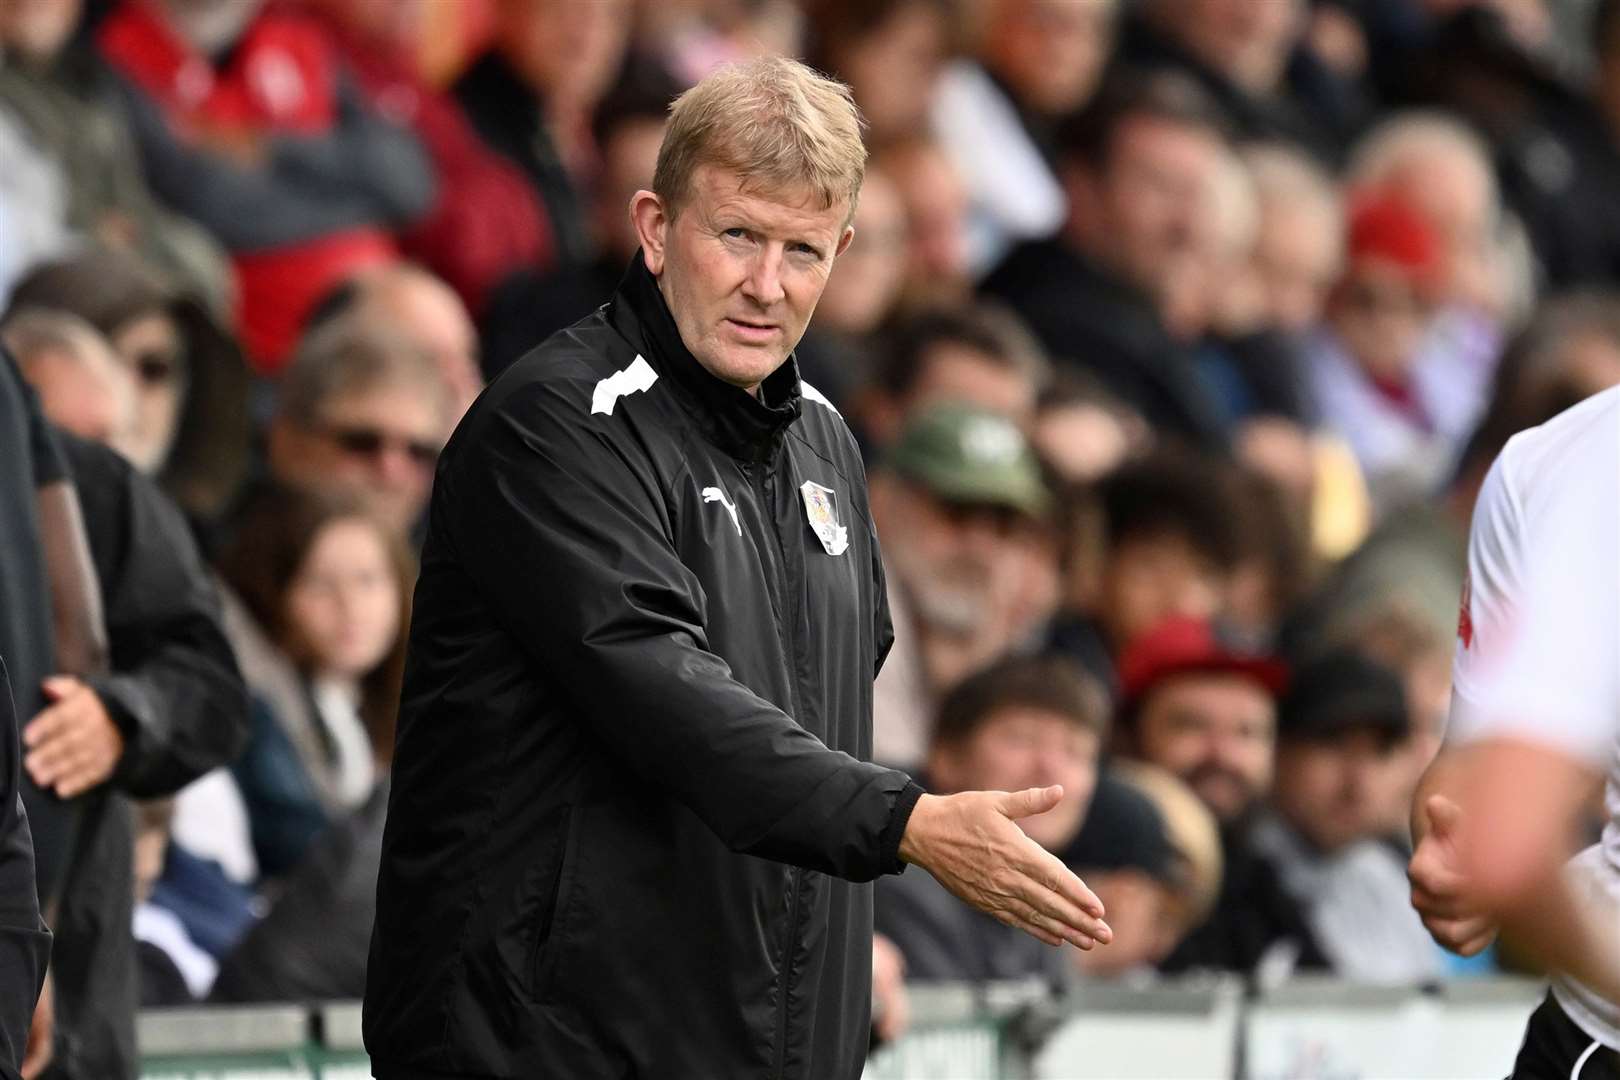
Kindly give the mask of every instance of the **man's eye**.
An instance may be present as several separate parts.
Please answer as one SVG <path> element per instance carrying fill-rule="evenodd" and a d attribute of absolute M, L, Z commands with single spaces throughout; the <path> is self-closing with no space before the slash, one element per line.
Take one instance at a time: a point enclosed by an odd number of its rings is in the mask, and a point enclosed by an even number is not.
<path fill-rule="evenodd" d="M 724 230 L 723 235 L 727 237 L 741 239 L 746 238 L 748 232 L 744 229 L 739 227 L 735 227 Z"/>

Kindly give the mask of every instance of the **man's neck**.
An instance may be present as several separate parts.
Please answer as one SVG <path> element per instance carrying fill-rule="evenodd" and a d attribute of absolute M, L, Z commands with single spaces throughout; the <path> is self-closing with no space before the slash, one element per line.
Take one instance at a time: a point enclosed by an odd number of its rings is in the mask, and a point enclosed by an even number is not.
<path fill-rule="evenodd" d="M 239 39 L 256 14 L 258 5 L 236 1 L 226 3 L 200 4 L 183 0 L 164 0 L 162 7 L 166 19 L 175 32 L 198 52 L 208 56 L 215 56 L 225 51 Z"/>

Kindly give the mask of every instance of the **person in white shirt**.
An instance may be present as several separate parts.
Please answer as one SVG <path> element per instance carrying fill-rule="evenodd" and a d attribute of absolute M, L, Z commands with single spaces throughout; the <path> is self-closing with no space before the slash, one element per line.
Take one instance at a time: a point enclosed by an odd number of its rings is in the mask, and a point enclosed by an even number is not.
<path fill-rule="evenodd" d="M 1510 441 L 1489 473 L 1475 511 L 1459 622 L 1448 746 L 1427 774 L 1414 800 L 1413 902 L 1436 941 L 1466 956 L 1481 951 L 1500 930 L 1555 973 L 1551 995 L 1533 1015 L 1514 1070 L 1513 1079 L 1620 1077 L 1620 394 L 1620 387 L 1603 392 Z M 1571 836 L 1605 773 L 1607 822 L 1601 841 L 1565 864 Z"/>

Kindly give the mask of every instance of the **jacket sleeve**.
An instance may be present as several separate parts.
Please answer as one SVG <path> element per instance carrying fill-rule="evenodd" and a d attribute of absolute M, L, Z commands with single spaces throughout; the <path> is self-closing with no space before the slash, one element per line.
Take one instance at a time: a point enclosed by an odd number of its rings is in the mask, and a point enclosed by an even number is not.
<path fill-rule="evenodd" d="M 215 767 L 229 763 L 240 753 L 247 735 L 247 693 L 224 632 L 219 601 L 184 519 L 161 491 L 105 448 L 75 440 L 69 444 L 104 597 L 113 671 L 89 681 L 125 736 L 126 746 L 112 783 L 139 799 L 169 795 Z"/>
<path fill-rule="evenodd" d="M 0 1077 L 16 1078 L 50 953 L 51 938 L 41 918 L 34 873 L 33 844 L 25 811 L 19 795 L 20 773 L 17 718 L 4 665 L 0 661 Z"/>
<path fill-rule="evenodd" d="M 919 791 L 905 775 L 835 752 L 732 676 L 729 666 L 708 647 L 705 618 L 721 610 L 677 555 L 668 505 L 642 448 L 619 419 L 595 415 L 569 386 L 539 385 L 511 397 L 473 426 L 440 482 L 450 484 L 440 509 L 459 561 L 500 620 L 568 698 L 592 736 L 643 784 L 654 785 L 691 808 L 731 849 L 858 881 L 903 869 L 897 855 L 900 834 Z"/>

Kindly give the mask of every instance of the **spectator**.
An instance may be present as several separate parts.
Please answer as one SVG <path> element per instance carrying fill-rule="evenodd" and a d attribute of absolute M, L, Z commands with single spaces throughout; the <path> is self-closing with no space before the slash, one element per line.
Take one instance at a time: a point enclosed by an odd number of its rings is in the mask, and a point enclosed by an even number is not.
<path fill-rule="evenodd" d="M 425 4 L 420 0 L 385 5 L 371 0 L 319 0 L 309 6 L 325 26 L 375 111 L 411 129 L 433 161 L 436 195 L 431 209 L 399 238 L 404 251 L 448 282 L 468 308 L 481 313 L 489 292 L 510 274 L 546 263 L 550 256 L 550 237 L 544 211 L 524 175 L 485 146 L 454 100 L 419 76 L 412 54 L 424 31 Z"/>
<path fill-rule="evenodd" d="M 967 187 L 971 207 L 966 248 L 969 270 L 977 279 L 993 268 L 1013 245 L 1028 240 L 1044 240 L 1059 229 L 1065 217 L 1065 195 L 1055 174 L 1059 123 L 1083 106 L 1095 89 L 1112 43 L 1116 0 L 1074 3 L 1063 0 L 992 0 L 977 60 L 961 60 L 946 68 L 934 103 L 933 124 L 942 146 Z"/>
<path fill-rule="evenodd" d="M 135 393 L 133 379 L 100 334 L 84 320 L 65 312 L 25 308 L 10 315 L 0 327 L 0 338 L 11 351 L 23 375 L 40 396 L 43 410 L 59 426 L 82 439 L 110 444 L 128 456 L 130 436 L 134 425 Z"/>
<path fill-rule="evenodd" d="M 249 430 L 247 373 L 241 352 L 199 301 L 167 284 L 133 257 L 113 252 L 93 250 L 38 267 L 17 286 L 12 306 L 59 310 L 81 316 L 106 338 L 133 377 L 137 394 L 134 428 L 119 449 L 146 475 L 153 476 L 195 523 L 216 524 L 238 492 L 247 471 Z"/>
<path fill-rule="evenodd" d="M 1082 975 L 1094 977 L 1140 976 L 1168 957 L 1185 935 L 1207 917 L 1219 890 L 1221 858 L 1217 828 L 1210 812 L 1181 782 L 1161 770 L 1135 763 L 1118 763 L 1100 774 L 1085 824 L 1071 844 L 1059 853 L 1070 867 L 1084 874 L 1115 919 L 1122 923 L 1108 949 L 1070 955 Z"/>
<path fill-rule="evenodd" d="M 497 6 L 494 44 L 475 61 L 454 86 L 454 93 L 474 126 L 490 146 L 514 162 L 525 175 L 545 206 L 554 246 L 555 265 L 561 268 L 584 268 L 596 258 L 597 241 L 591 234 L 587 196 L 598 172 L 600 151 L 589 128 L 592 116 L 623 61 L 630 19 L 626 0 L 575 3 L 570 0 L 507 0 Z"/>
<path fill-rule="evenodd" d="M 292 872 L 329 824 L 345 819 L 371 797 L 391 752 L 413 572 L 397 534 L 356 500 L 289 492 L 268 492 L 245 516 L 241 533 L 225 556 L 222 572 L 269 643 L 297 674 L 300 695 L 289 703 L 276 686 L 252 685 L 253 668 L 245 664 L 255 696 L 252 738 L 234 773 L 247 804 L 258 865 L 268 878 Z"/>
<path fill-rule="evenodd" d="M 1300 42 L 1308 5 L 1301 0 L 1151 0 L 1138 6 L 1137 18 L 1128 19 L 1118 52 L 1121 64 L 1138 68 L 1180 71 L 1195 79 L 1218 103 L 1234 130 L 1247 138 L 1280 138 L 1306 146 L 1324 160 L 1332 161 L 1358 128 L 1365 105 L 1353 86 L 1340 80 Z"/>
<path fill-rule="evenodd" d="M 1021 244 L 985 279 L 982 290 L 1014 307 L 1028 322 L 1059 365 L 1090 369 L 1112 391 L 1158 428 L 1209 447 L 1225 447 L 1227 440 L 1218 403 L 1200 378 L 1185 347 L 1171 338 L 1165 316 L 1174 278 L 1206 229 L 1207 194 L 1224 160 L 1225 144 L 1212 106 L 1193 84 L 1163 75 L 1145 83 L 1130 81 L 1108 87 L 1076 118 L 1063 127 L 1058 170 L 1068 198 L 1069 214 L 1057 237 Z"/>
<path fill-rule="evenodd" d="M 1055 559 L 1042 553 L 1040 526 L 1050 504 L 1035 460 L 1020 430 L 1003 416 L 960 405 L 939 405 L 911 419 L 872 477 L 870 497 L 875 526 L 887 540 L 885 555 L 895 644 L 874 688 L 874 759 L 916 765 L 927 750 L 936 705 L 945 690 L 1019 643 L 1021 610 L 1029 573 L 1047 560 L 1055 578 Z"/>
<path fill-rule="evenodd" d="M 511 276 L 494 293 L 482 321 L 485 372 L 490 378 L 551 335 L 609 301 L 639 246 L 628 208 L 636 191 L 651 187 L 671 101 L 679 89 L 671 77 L 657 68 L 623 82 L 601 103 L 592 125 L 601 160 L 592 209 L 598 246 L 592 260 L 586 265 L 568 264 L 545 270 L 531 269 Z"/>
<path fill-rule="evenodd" d="M 53 920 L 58 937 L 54 966 L 56 1041 L 54 1075 L 70 1078 L 133 1077 L 137 1068 L 134 1019 L 137 996 L 131 883 L 134 840 L 130 799 L 167 796 L 236 755 L 245 732 L 245 695 L 222 628 L 217 598 L 184 520 L 171 503 L 125 459 L 109 448 L 62 434 L 61 438 L 83 521 L 105 615 L 111 670 L 76 677 L 61 671 L 42 682 L 50 703 L 25 728 L 27 776 L 36 790 L 74 805 L 78 821 Z"/>
<path fill-rule="evenodd" d="M 808 4 L 810 65 L 849 85 L 867 126 L 866 137 L 870 146 L 879 147 L 925 130 L 941 71 L 952 46 L 955 32 L 953 5 L 943 0 L 814 0 Z"/>
<path fill-rule="evenodd" d="M 393 232 L 418 219 L 434 197 L 431 165 L 412 135 L 371 112 L 321 28 L 294 11 L 255 0 L 124 0 L 96 29 L 100 52 L 126 82 L 128 110 L 152 188 L 169 204 L 203 225 L 226 246 L 235 263 L 241 294 L 241 334 L 249 358 L 261 373 L 279 373 L 312 304 L 351 272 L 395 257 Z"/>
<path fill-rule="evenodd" d="M 1311 373 L 1316 406 L 1327 428 L 1348 440 L 1368 481 L 1375 502 L 1382 510 L 1423 496 L 1435 487 L 1450 464 L 1456 443 L 1473 410 L 1456 386 L 1460 374 L 1451 363 L 1456 354 L 1424 347 L 1440 327 L 1436 319 L 1442 256 L 1437 235 L 1409 204 L 1392 196 L 1365 195 L 1352 209 L 1348 228 L 1349 248 L 1345 271 L 1330 297 L 1324 331 L 1312 345 Z"/>
<path fill-rule="evenodd" d="M 1260 285 L 1262 322 L 1288 335 L 1301 336 L 1317 325 L 1331 288 L 1339 278 L 1344 246 L 1342 209 L 1334 180 L 1306 156 L 1285 143 L 1259 143 L 1244 148 L 1241 153 L 1259 199 L 1259 222 L 1252 267 Z"/>
<path fill-rule="evenodd" d="M 1242 536 L 1230 511 L 1231 475 L 1224 467 L 1177 453 L 1164 453 L 1126 465 L 1102 480 L 1098 494 L 1101 512 L 1100 565 L 1091 579 L 1099 584 L 1087 607 L 1069 607 L 1052 627 L 1050 645 L 1077 661 L 1112 689 L 1117 685 L 1115 658 L 1137 638 L 1172 616 L 1208 620 L 1220 614 L 1242 552 Z"/>
<path fill-rule="evenodd" d="M 1340 651 L 1300 669 L 1279 713 L 1277 770 L 1272 802 L 1276 814 L 1255 826 L 1254 845 L 1275 865 L 1285 889 L 1301 907 L 1312 934 L 1336 974 L 1360 982 L 1410 984 L 1439 976 L 1442 959 L 1410 904 L 1405 851 L 1382 838 L 1385 816 L 1381 801 L 1403 763 L 1400 751 L 1411 730 L 1403 688 L 1396 673 L 1351 651 Z"/>
<path fill-rule="evenodd" d="M 131 133 L 117 84 L 105 64 L 74 35 L 82 17 L 83 0 L 33 0 L 8 5 L 0 17 L 0 45 L 6 60 L 0 67 L 0 103 L 23 125 L 36 145 L 59 167 L 65 183 L 56 190 L 65 197 L 63 222 L 82 238 L 135 255 L 183 285 L 189 293 L 205 298 L 210 312 L 222 318 L 235 302 L 235 284 L 225 252 L 201 227 L 163 207 L 146 184 L 137 143 Z M 66 252 L 60 249 L 44 253 L 57 258 Z"/>
<path fill-rule="evenodd" d="M 1186 782 L 1211 811 L 1220 826 L 1224 871 L 1220 895 L 1209 919 L 1191 933 L 1161 966 L 1169 972 L 1205 967 L 1275 978 L 1299 966 L 1321 966 L 1323 959 L 1296 901 L 1283 889 L 1274 866 L 1254 848 L 1253 827 L 1256 812 L 1271 790 L 1275 767 L 1276 700 L 1286 681 L 1286 669 L 1275 658 L 1233 650 L 1217 640 L 1208 622 L 1182 618 L 1168 620 L 1136 641 L 1120 660 L 1123 695 L 1117 744 L 1122 755 L 1162 768 Z"/>
<path fill-rule="evenodd" d="M 1049 658 L 1015 658 L 1000 661 L 961 682 L 943 699 L 930 743 L 926 774 L 930 791 L 941 795 L 966 790 L 1018 790 L 1061 783 L 1064 797 L 1054 809 L 1019 823 L 1028 836 L 1055 852 L 1064 850 L 1080 831 L 1095 785 L 1098 755 L 1106 730 L 1106 703 L 1098 688 L 1062 661 Z M 986 914 L 965 908 L 929 875 L 904 875 L 879 883 L 876 901 L 876 929 L 896 943 L 904 954 L 908 977 L 918 981 L 959 980 L 979 982 L 1036 975 L 1056 983 L 1064 980 L 1063 954 L 1015 936 L 1016 932 Z"/>
<path fill-rule="evenodd" d="M 1410 205 L 1435 233 L 1441 248 L 1441 266 L 1436 284 L 1439 302 L 1454 312 L 1458 325 L 1447 329 L 1457 337 L 1457 347 L 1483 355 L 1482 364 L 1492 363 L 1500 324 L 1513 311 L 1515 285 L 1501 238 L 1503 213 L 1488 146 L 1472 131 L 1447 113 L 1417 111 L 1394 114 L 1368 133 L 1356 146 L 1345 176 L 1349 191 L 1388 194 Z"/>
<path fill-rule="evenodd" d="M 1004 416 L 1025 427 L 1033 421 L 1037 399 L 1048 378 L 1049 365 L 1039 345 L 1011 312 L 989 303 L 962 308 L 925 310 L 902 320 L 887 336 L 869 388 L 861 395 L 856 412 L 864 435 L 880 448 L 892 444 L 909 417 L 943 401 L 967 404 Z"/>
<path fill-rule="evenodd" d="M 323 493 L 345 493 L 365 499 L 387 523 L 404 534 L 420 520 L 431 487 L 433 467 L 444 438 L 450 407 L 447 389 L 438 364 L 425 350 L 396 330 L 352 314 L 322 326 L 303 342 L 280 388 L 276 414 L 268 433 L 269 466 L 276 483 Z"/>
<path fill-rule="evenodd" d="M 908 242 L 908 265 L 901 298 L 902 305 L 912 307 L 963 301 L 973 289 L 967 259 L 967 192 L 956 168 L 937 142 L 927 135 L 914 135 L 890 144 L 874 155 L 874 163 L 894 179 L 904 204 Z"/>
<path fill-rule="evenodd" d="M 869 162 L 852 224 L 855 231 L 849 247 L 837 258 L 837 272 L 830 277 L 816 309 L 814 321 L 794 352 L 803 378 L 811 382 L 847 413 L 854 404 L 861 382 L 870 377 L 880 345 L 876 333 L 892 316 L 905 286 L 909 255 L 909 235 L 901 193 L 893 177 Z"/>
<path fill-rule="evenodd" d="M 404 262 L 357 275 L 321 304 L 304 333 L 313 334 L 326 324 L 349 316 L 387 332 L 397 332 L 436 362 L 450 401 L 445 439 L 484 386 L 479 360 L 477 332 L 462 300 L 446 283 L 424 269 Z"/>

